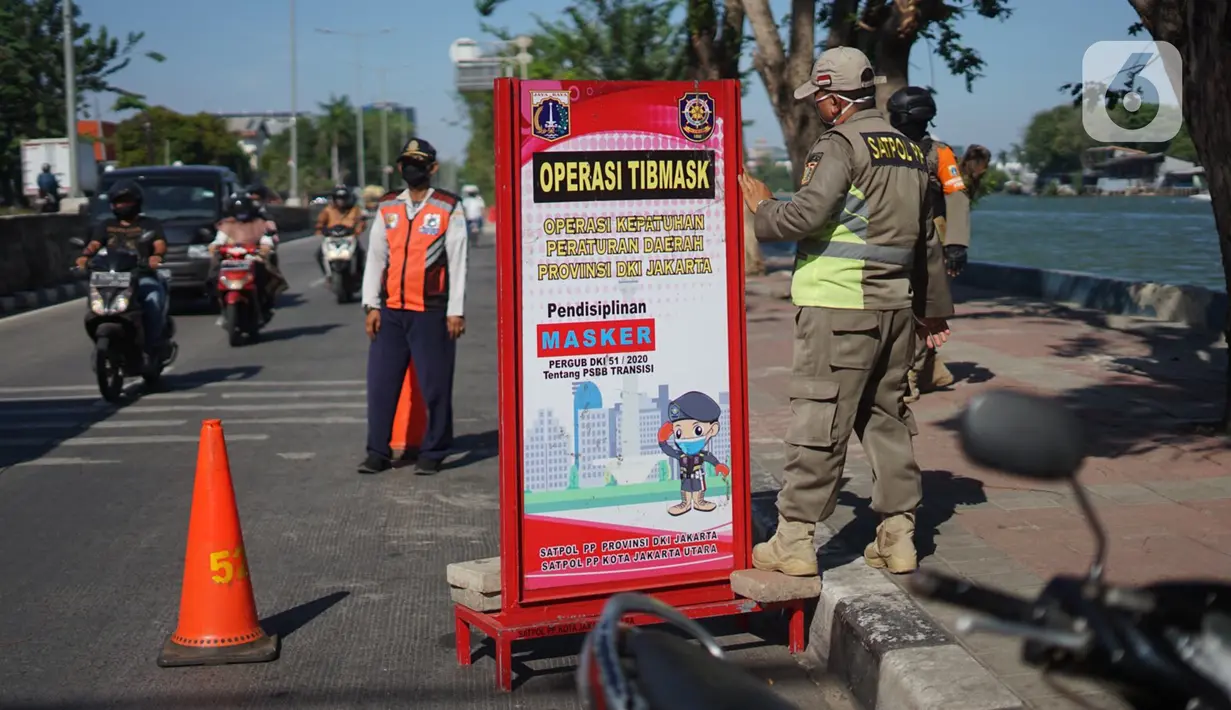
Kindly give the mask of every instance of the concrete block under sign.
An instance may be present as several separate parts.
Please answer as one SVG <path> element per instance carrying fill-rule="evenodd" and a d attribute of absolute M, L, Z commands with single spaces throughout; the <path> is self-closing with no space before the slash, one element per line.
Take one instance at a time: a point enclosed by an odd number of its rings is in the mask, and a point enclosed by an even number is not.
<path fill-rule="evenodd" d="M 498 592 L 494 594 L 483 594 L 475 590 L 451 587 L 451 597 L 453 602 L 479 612 L 497 612 L 501 610 L 501 594 Z"/>
<path fill-rule="evenodd" d="M 500 561 L 498 557 L 448 564 L 446 571 L 447 581 L 451 587 L 470 590 L 486 595 L 497 594 L 501 593 L 500 574 Z"/>
<path fill-rule="evenodd" d="M 754 569 L 734 571 L 730 576 L 731 588 L 738 595 L 762 603 L 773 603 L 816 598 L 820 596 L 822 586 L 820 577 L 793 577 L 777 572 Z"/>

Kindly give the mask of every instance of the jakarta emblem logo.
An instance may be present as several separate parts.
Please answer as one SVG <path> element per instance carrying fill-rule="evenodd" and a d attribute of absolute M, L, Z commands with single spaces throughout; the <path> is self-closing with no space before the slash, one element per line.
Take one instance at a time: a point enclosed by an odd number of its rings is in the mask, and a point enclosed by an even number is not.
<path fill-rule="evenodd" d="M 693 142 L 703 142 L 710 138 L 713 133 L 715 125 L 714 110 L 714 100 L 709 94 L 701 92 L 686 93 L 679 101 L 679 126 L 684 137 Z"/>
<path fill-rule="evenodd" d="M 420 230 L 424 235 L 433 236 L 439 235 L 441 223 L 439 214 L 428 214 L 424 216 L 424 220 Z"/>
<path fill-rule="evenodd" d="M 539 92 L 531 91 L 531 115 L 532 133 L 535 137 L 549 141 L 557 141 L 570 135 L 570 96 L 568 91 L 551 91 Z"/>
<path fill-rule="evenodd" d="M 399 220 L 399 216 L 395 213 L 385 213 L 384 218 L 385 224 L 387 229 L 394 229 L 397 225 Z"/>

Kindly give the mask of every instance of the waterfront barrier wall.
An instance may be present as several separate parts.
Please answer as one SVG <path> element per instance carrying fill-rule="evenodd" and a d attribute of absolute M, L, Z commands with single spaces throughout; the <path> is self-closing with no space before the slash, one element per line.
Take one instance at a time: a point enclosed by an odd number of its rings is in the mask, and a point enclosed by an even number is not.
<path fill-rule="evenodd" d="M 1194 329 L 1209 332 L 1224 332 L 1227 321 L 1228 300 L 1226 292 L 1194 286 L 1181 286 L 1147 282 L 1139 282 L 1079 272 L 1045 269 L 989 262 L 970 262 L 954 283 L 993 292 L 1058 303 L 1105 312 L 1109 314 L 1147 317 L 1186 325 Z"/>

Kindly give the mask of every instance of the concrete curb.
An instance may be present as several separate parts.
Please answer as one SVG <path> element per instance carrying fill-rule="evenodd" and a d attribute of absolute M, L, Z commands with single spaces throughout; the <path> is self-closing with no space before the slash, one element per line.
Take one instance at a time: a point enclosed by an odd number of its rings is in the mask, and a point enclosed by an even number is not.
<path fill-rule="evenodd" d="M 852 561 L 823 569 L 822 592 L 809 628 L 806 652 L 825 670 L 847 684 L 864 710 L 1024 710 L 1027 705 L 980 664 L 883 572 L 865 566 L 860 549 Z M 761 492 L 752 495 L 753 536 L 758 541 L 769 538 L 777 524 L 775 492 Z M 817 529 L 820 536 L 831 538 L 836 532 L 823 522 Z M 841 551 L 843 560 L 851 557 L 851 551 Z"/>
<path fill-rule="evenodd" d="M 79 298 L 85 297 L 88 292 L 88 285 L 83 281 L 75 281 L 55 286 L 20 292 L 0 297 L 0 318 L 11 315 L 54 305 Z"/>

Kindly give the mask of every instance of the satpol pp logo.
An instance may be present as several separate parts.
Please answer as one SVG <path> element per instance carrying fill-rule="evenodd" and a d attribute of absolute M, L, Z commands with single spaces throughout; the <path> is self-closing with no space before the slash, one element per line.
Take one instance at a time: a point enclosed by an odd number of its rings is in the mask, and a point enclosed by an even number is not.
<path fill-rule="evenodd" d="M 1102 142 L 1166 143 L 1176 136 L 1182 128 L 1182 60 L 1179 51 L 1168 42 L 1102 41 L 1091 45 L 1084 54 L 1082 73 L 1082 120 L 1084 129 L 1091 138 Z M 1124 112 L 1117 111 L 1128 126 L 1117 123 L 1109 109 L 1118 103 Z M 1146 111 L 1154 111 L 1158 112 L 1148 121 Z"/>

